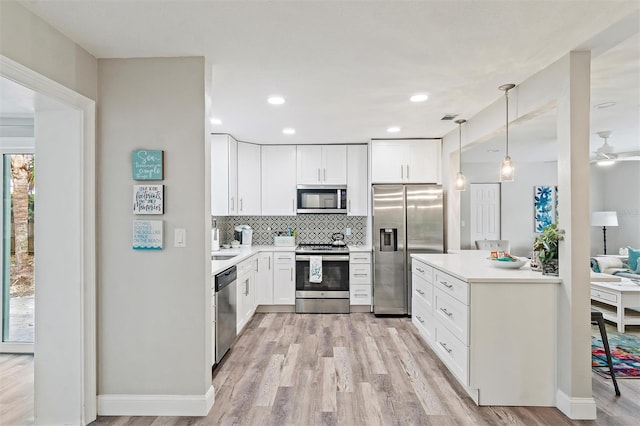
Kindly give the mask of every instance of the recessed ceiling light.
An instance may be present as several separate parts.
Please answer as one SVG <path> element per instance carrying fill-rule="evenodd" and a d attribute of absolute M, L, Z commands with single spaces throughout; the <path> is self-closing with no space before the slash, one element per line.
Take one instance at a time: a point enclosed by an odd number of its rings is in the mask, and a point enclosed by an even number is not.
<path fill-rule="evenodd" d="M 268 103 L 272 104 L 273 105 L 280 105 L 285 103 L 285 99 L 283 97 L 275 95 L 268 97 Z"/>
<path fill-rule="evenodd" d="M 394 126 L 387 128 L 387 132 L 392 133 L 396 133 L 401 131 L 400 127 Z"/>
<path fill-rule="evenodd" d="M 423 102 L 427 100 L 429 96 L 427 95 L 429 94 L 420 93 L 422 94 L 415 94 L 410 97 L 410 101 L 413 102 Z"/>
<path fill-rule="evenodd" d="M 214 125 L 218 125 L 222 124 L 222 121 L 220 119 L 212 117 L 210 120 L 211 124 Z"/>
<path fill-rule="evenodd" d="M 281 131 L 285 134 L 290 135 L 295 134 L 295 129 L 291 128 L 285 128 Z"/>
<path fill-rule="evenodd" d="M 616 102 L 603 102 L 605 103 L 601 103 L 594 106 L 594 108 L 599 109 L 604 109 L 612 107 L 616 105 Z"/>

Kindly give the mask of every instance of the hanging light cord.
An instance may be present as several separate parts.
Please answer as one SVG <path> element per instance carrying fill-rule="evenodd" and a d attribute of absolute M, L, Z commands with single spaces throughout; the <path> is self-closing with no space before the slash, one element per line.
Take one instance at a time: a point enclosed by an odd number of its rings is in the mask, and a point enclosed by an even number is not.
<path fill-rule="evenodd" d="M 461 158 L 462 154 L 461 147 L 461 139 L 462 135 L 461 128 L 463 121 L 461 120 L 459 120 L 459 172 L 461 172 Z"/>
<path fill-rule="evenodd" d="M 505 126 L 506 132 L 506 155 L 508 158 L 509 154 L 509 123 L 509 98 L 508 94 L 509 90 L 508 88 L 506 91 L 505 89 L 506 107 L 506 128 Z"/>

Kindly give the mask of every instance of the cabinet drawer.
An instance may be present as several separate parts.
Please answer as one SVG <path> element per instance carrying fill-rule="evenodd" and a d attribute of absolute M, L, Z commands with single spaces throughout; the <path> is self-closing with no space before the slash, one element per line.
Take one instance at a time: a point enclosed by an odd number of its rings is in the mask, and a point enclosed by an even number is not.
<path fill-rule="evenodd" d="M 618 298 L 616 294 L 593 288 L 591 290 L 591 298 L 597 300 L 607 303 L 608 302 L 617 303 Z"/>
<path fill-rule="evenodd" d="M 449 369 L 465 386 L 469 386 L 468 370 L 469 348 L 465 345 L 443 326 L 437 323 L 435 338 L 435 348 L 441 360 L 446 364 Z"/>
<path fill-rule="evenodd" d="M 371 285 L 350 285 L 350 305 L 371 305 Z"/>
<path fill-rule="evenodd" d="M 418 275 L 413 275 L 412 280 L 413 296 L 423 300 L 423 301 L 427 306 L 431 315 L 433 303 L 433 285 L 429 283 Z"/>
<path fill-rule="evenodd" d="M 419 276 L 425 280 L 429 283 L 433 283 L 433 268 L 421 262 L 414 259 L 412 262 L 412 274 L 415 276 Z"/>
<path fill-rule="evenodd" d="M 457 338 L 466 345 L 468 345 L 468 307 L 459 301 L 444 293 L 440 288 L 435 289 L 435 302 L 434 317 L 442 324 Z"/>
<path fill-rule="evenodd" d="M 353 253 L 350 253 L 350 263 L 371 263 L 371 253 L 367 252 L 357 252 Z"/>
<path fill-rule="evenodd" d="M 371 285 L 371 268 L 370 264 L 349 264 L 350 285 L 366 284 Z"/>
<path fill-rule="evenodd" d="M 294 253 L 286 252 L 274 252 L 274 264 L 290 264 L 294 262 L 295 260 L 295 255 Z"/>
<path fill-rule="evenodd" d="M 253 270 L 255 270 L 256 264 L 257 256 L 253 256 L 237 264 L 237 276 L 240 277 L 240 276 L 249 272 Z"/>
<path fill-rule="evenodd" d="M 412 302 L 412 322 L 417 328 L 424 339 L 431 343 L 434 341 L 435 335 L 435 322 L 431 313 L 431 308 L 426 305 L 423 299 L 414 295 Z"/>
<path fill-rule="evenodd" d="M 461 280 L 443 272 L 436 270 L 434 275 L 435 279 L 434 286 L 444 291 L 445 293 L 450 295 L 464 304 L 468 306 L 468 284 Z"/>

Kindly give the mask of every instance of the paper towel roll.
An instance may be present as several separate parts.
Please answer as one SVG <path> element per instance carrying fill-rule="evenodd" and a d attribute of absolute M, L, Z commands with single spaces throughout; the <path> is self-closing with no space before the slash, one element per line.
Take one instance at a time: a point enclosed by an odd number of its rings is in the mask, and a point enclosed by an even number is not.
<path fill-rule="evenodd" d="M 219 234 L 219 229 L 215 228 L 212 228 L 211 241 L 211 251 L 219 251 L 220 249 Z"/>

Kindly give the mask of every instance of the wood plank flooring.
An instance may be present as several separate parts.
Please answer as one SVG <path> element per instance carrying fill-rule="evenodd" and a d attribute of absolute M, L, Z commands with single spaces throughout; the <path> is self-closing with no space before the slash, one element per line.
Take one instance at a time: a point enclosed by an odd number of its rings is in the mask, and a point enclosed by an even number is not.
<path fill-rule="evenodd" d="M 593 390 L 598 408 L 598 420 L 591 422 L 572 422 L 556 409 L 548 407 L 477 407 L 444 366 L 421 340 L 408 318 L 378 318 L 370 314 L 329 315 L 280 313 L 258 313 L 251 320 L 212 377 L 217 399 L 208 417 L 101 417 L 93 424 L 100 425 L 423 425 L 429 424 L 498 425 L 637 425 L 640 418 L 640 379 L 618 380 L 622 395 L 616 398 L 610 381 L 593 373 Z M 21 355 L 0 355 L 0 425 L 33 424 L 33 416 L 25 399 L 30 396 L 17 372 L 23 368 L 27 378 L 32 377 L 32 357 Z"/>

